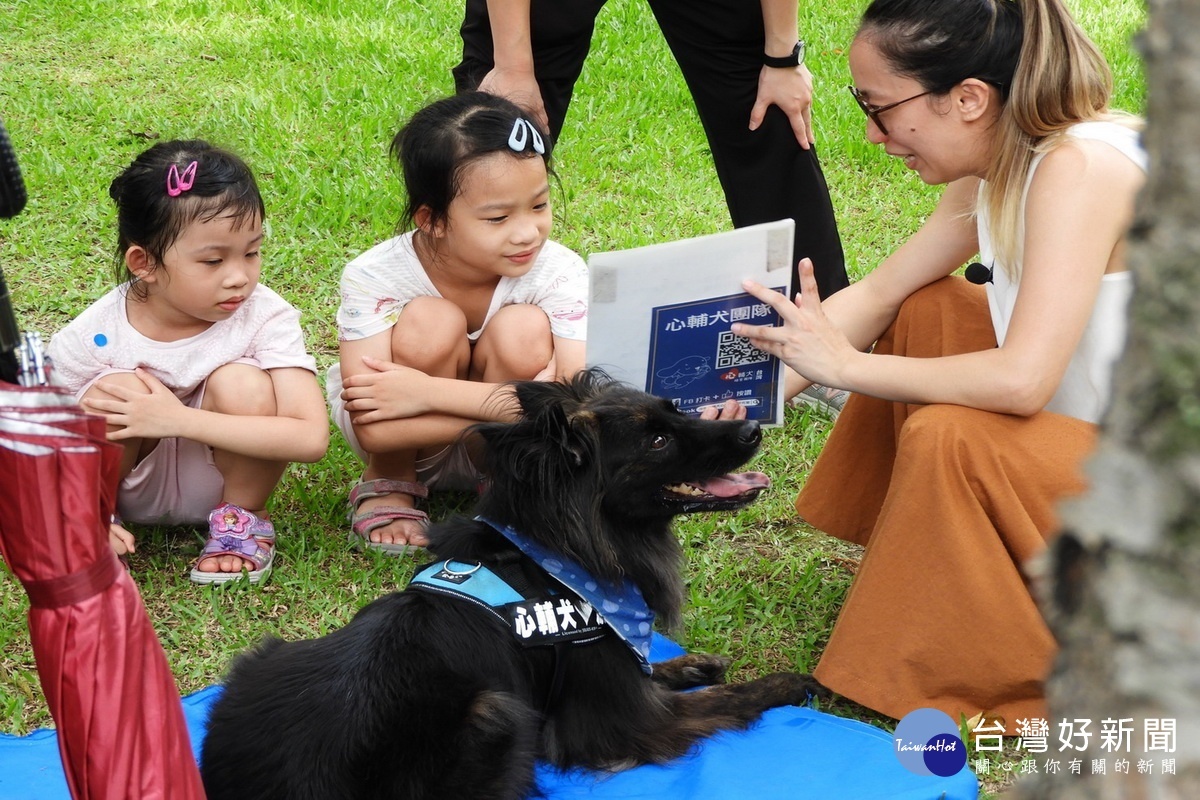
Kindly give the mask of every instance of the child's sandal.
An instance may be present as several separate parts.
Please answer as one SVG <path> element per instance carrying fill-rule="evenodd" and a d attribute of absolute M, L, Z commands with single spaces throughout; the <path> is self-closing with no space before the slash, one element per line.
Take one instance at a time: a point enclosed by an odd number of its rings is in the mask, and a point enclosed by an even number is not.
<path fill-rule="evenodd" d="M 213 510 L 209 516 L 209 535 L 201 553 L 190 573 L 190 580 L 199 584 L 220 584 L 247 577 L 250 583 L 258 583 L 270 572 L 275 552 L 274 544 L 275 532 L 272 523 L 238 506 L 226 503 Z M 199 566 L 205 559 L 233 555 L 248 561 L 253 569 L 244 568 L 238 572 L 200 571 Z"/>
<path fill-rule="evenodd" d="M 378 551 L 391 556 L 398 556 L 410 551 L 420 550 L 421 546 L 403 543 L 372 542 L 369 537 L 370 532 L 398 520 L 416 520 L 426 530 L 430 520 L 426 512 L 412 507 L 387 506 L 366 510 L 360 510 L 361 503 L 365 500 L 397 493 L 411 495 L 415 501 L 425 499 L 428 495 L 428 489 L 423 483 L 386 479 L 360 480 L 351 491 L 349 497 L 351 530 L 348 537 L 351 545 L 357 549 Z"/>

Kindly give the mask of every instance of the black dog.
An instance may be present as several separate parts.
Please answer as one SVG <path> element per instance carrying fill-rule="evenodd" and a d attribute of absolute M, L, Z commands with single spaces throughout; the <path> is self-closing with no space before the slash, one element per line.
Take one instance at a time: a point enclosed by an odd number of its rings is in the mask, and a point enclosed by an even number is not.
<path fill-rule="evenodd" d="M 213 708 L 202 756 L 202 774 L 209 798 L 524 798 L 534 791 L 534 760 L 606 770 L 671 760 L 717 730 L 743 728 L 770 707 L 804 703 L 810 693 L 824 692 L 810 677 L 782 672 L 750 683 L 720 685 L 728 661 L 717 656 L 687 655 L 653 666 L 644 662 L 653 610 L 669 626 L 678 621 L 682 599 L 681 553 L 670 523 L 678 513 L 742 507 L 769 483 L 762 474 L 726 475 L 754 455 L 762 438 L 756 422 L 691 420 L 668 403 L 588 371 L 569 384 L 527 382 L 515 385 L 522 413 L 518 422 L 476 425 L 486 444 L 490 486 L 478 502 L 476 519 L 457 518 L 430 528 L 430 549 L 438 557 L 407 590 L 380 598 L 362 609 L 346 627 L 320 639 L 287 643 L 272 639 L 233 662 L 224 693 Z M 473 582 L 500 589 L 467 596 Z M 702 685 L 709 687 L 692 693 L 673 690 Z"/>

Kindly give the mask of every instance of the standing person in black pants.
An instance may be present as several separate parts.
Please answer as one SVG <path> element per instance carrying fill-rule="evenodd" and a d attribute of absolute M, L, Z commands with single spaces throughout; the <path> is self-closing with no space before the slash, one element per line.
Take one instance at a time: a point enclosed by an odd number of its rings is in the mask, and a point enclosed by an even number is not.
<path fill-rule="evenodd" d="M 828 190 L 816 155 L 811 123 L 812 77 L 803 62 L 804 45 L 798 36 L 796 0 L 647 0 L 688 85 L 704 127 L 734 226 L 743 226 L 790 217 L 796 222 L 793 264 L 806 256 L 814 262 L 819 293 L 823 298 L 848 285 L 844 257 Z M 467 0 L 462 32 L 463 60 L 453 71 L 458 91 L 478 88 L 514 99 L 547 125 L 557 141 L 577 79 L 590 48 L 595 18 L 606 0 Z M 792 290 L 798 291 L 799 278 L 793 269 Z"/>

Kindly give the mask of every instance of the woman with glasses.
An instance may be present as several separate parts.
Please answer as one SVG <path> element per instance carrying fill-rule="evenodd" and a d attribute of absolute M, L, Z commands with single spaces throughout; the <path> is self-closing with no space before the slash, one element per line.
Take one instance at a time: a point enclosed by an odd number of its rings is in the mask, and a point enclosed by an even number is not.
<path fill-rule="evenodd" d="M 1112 365 L 1122 350 L 1131 278 L 1124 263 L 1125 237 L 1147 164 L 1133 119 L 1110 111 L 1111 76 L 1105 60 L 1058 0 L 875 0 L 866 11 L 849 53 L 854 96 L 866 115 L 866 136 L 930 184 L 946 185 L 941 200 L 925 224 L 870 275 L 821 304 L 805 285 L 796 303 L 754 284 L 747 288 L 779 311 L 785 323 L 776 329 L 742 325 L 734 329 L 796 370 L 795 382 L 814 381 L 853 392 L 795 505 L 814 528 L 867 547 L 857 575 L 815 675 L 833 691 L 895 718 L 925 706 L 970 719 L 981 713 L 1004 719 L 1009 734 L 1046 717 L 1042 685 L 1056 648 L 1030 590 L 1026 564 L 1056 531 L 1056 502 L 1083 489 L 1081 463 L 1093 448 L 1099 421 L 1109 401 Z M 969 281 L 951 274 L 973 259 Z M 802 281 L 811 281 L 811 265 L 801 264 Z"/>

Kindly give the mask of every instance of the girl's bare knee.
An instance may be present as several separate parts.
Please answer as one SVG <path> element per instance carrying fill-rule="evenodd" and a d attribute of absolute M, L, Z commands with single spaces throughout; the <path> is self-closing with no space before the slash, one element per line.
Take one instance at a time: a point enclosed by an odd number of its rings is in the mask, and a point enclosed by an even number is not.
<path fill-rule="evenodd" d="M 553 340 L 549 319 L 540 308 L 526 304 L 518 304 L 504 307 L 492 318 L 476 346 L 477 360 L 486 360 L 488 371 L 497 379 L 530 379 L 546 367 L 554 353 Z"/>
<path fill-rule="evenodd" d="M 141 393 L 149 393 L 149 389 L 141 379 L 133 371 L 109 373 L 95 380 L 91 387 L 84 393 L 83 398 L 95 397 L 103 393 L 106 387 L 117 386 Z"/>
<path fill-rule="evenodd" d="M 540 307 L 530 304 L 512 304 L 499 309 L 489 321 L 487 330 L 493 330 L 502 336 L 509 337 L 523 333 L 544 333 L 549 334 L 550 330 L 549 318 Z"/>
<path fill-rule="evenodd" d="M 220 413 L 251 416 L 272 416 L 277 412 L 274 384 L 268 372 L 252 364 L 232 363 L 220 367 L 209 376 L 205 384 L 202 408 Z"/>
<path fill-rule="evenodd" d="M 391 344 L 392 360 L 396 363 L 429 372 L 466 353 L 468 349 L 468 326 L 465 314 L 453 303 L 442 298 L 423 296 L 412 300 L 404 308 L 392 329 Z"/>

